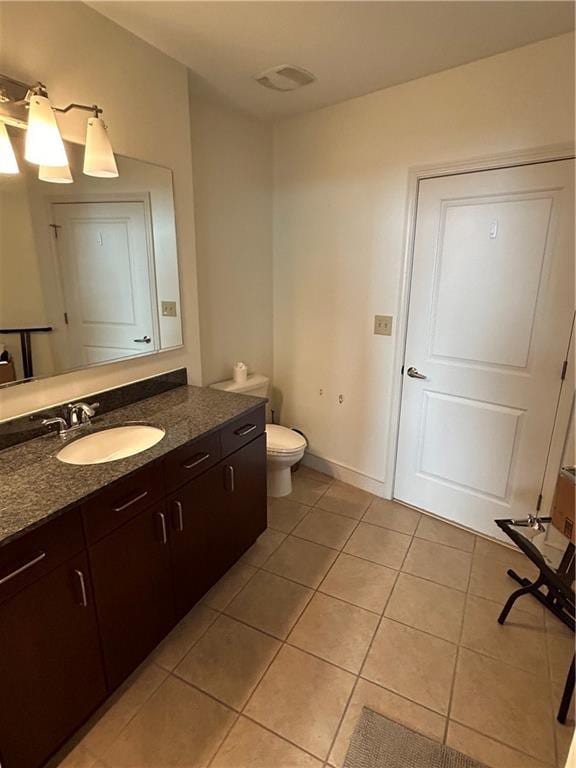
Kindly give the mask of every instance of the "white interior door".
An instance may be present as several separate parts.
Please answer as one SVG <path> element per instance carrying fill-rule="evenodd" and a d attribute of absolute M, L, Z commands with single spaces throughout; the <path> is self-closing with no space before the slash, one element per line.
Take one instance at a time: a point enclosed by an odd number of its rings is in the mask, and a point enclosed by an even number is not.
<path fill-rule="evenodd" d="M 144 204 L 140 202 L 98 202 L 94 203 L 53 203 L 53 222 L 58 226 L 57 246 L 66 308 L 69 343 L 69 362 L 72 367 L 148 353 L 158 347 L 155 317 L 154 285 Z"/>
<path fill-rule="evenodd" d="M 423 180 L 420 184 L 417 217 L 395 485 L 396 498 L 490 535 L 498 536 L 494 518 L 519 518 L 535 511 L 542 484 L 562 380 L 561 373 L 568 346 L 574 307 L 574 242 L 573 238 L 574 162 L 569 160 Z M 408 368 L 414 368 L 426 378 L 409 377 Z"/>

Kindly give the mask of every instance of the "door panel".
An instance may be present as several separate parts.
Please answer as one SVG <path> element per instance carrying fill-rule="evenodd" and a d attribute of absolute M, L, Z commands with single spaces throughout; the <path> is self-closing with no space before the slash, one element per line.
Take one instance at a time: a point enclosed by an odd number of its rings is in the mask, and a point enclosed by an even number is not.
<path fill-rule="evenodd" d="M 234 534 L 234 559 L 240 557 L 255 541 L 260 534 L 265 530 L 267 523 L 266 482 L 266 435 L 262 434 L 226 459 L 224 470 L 224 477 L 228 510 L 228 518 Z"/>
<path fill-rule="evenodd" d="M 574 308 L 573 228 L 572 224 L 574 172 L 573 160 L 423 180 L 420 184 L 405 362 L 406 371 L 413 366 L 427 377 L 423 380 L 404 376 L 395 493 L 399 499 L 493 536 L 500 535 L 492 519 L 500 517 L 523 517 L 534 511 L 542 483 L 560 389 L 562 365 L 568 345 Z"/>
<path fill-rule="evenodd" d="M 436 255 L 434 297 L 431 307 L 432 338 L 431 355 L 487 365 L 526 367 L 545 251 L 551 212 L 551 197 L 536 199 L 518 195 L 503 201 L 477 202 L 472 199 L 442 203 L 439 241 Z M 518 248 L 517 235 L 523 232 L 522 243 Z M 521 289 L 517 293 L 510 289 L 514 286 Z"/>
<path fill-rule="evenodd" d="M 221 481 L 222 467 L 218 465 L 186 484 L 170 497 L 167 504 L 172 530 L 170 540 L 177 618 L 184 616 L 228 568 L 232 560 L 224 512 L 224 489 Z"/>
<path fill-rule="evenodd" d="M 420 459 L 418 472 L 475 492 L 491 495 L 497 498 L 506 499 L 508 492 L 509 470 L 512 464 L 522 412 L 516 410 L 478 401 L 435 393 L 425 392 L 423 406 L 423 426 L 420 438 Z M 478 461 L 476 445 L 480 444 L 491 444 L 492 449 L 483 461 Z M 443 434 L 443 451 L 437 450 L 437 436 L 442 433 L 448 423 L 452 427 Z"/>
<path fill-rule="evenodd" d="M 168 538 L 168 526 L 163 504 L 158 504 L 142 512 L 91 547 L 89 551 L 95 597 L 108 684 L 111 689 L 117 687 L 155 647 L 170 629 L 174 618 L 173 595 Z"/>

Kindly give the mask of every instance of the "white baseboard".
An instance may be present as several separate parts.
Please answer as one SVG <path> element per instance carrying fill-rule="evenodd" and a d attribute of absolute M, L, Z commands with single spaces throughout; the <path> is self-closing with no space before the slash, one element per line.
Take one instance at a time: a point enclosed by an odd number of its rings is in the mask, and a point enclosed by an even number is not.
<path fill-rule="evenodd" d="M 389 492 L 385 483 L 348 467 L 343 465 L 308 452 L 306 452 L 302 461 L 304 465 L 356 487 L 371 493 L 382 498 L 390 498 Z"/>

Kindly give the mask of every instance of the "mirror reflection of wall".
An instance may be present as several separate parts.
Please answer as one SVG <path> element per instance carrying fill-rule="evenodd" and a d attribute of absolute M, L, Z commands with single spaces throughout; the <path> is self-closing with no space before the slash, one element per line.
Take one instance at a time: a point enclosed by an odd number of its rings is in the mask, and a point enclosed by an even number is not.
<path fill-rule="evenodd" d="M 14 129 L 9 132 L 17 154 L 21 174 L 0 177 L 0 356 L 11 360 L 0 365 L 0 385 L 27 378 L 48 376 L 101 363 L 157 352 L 182 345 L 172 174 L 171 170 L 130 158 L 117 157 L 119 177 L 109 179 L 86 176 L 82 172 L 83 146 L 66 143 L 73 183 L 56 183 L 38 180 L 38 168 L 23 160 L 22 133 Z"/>

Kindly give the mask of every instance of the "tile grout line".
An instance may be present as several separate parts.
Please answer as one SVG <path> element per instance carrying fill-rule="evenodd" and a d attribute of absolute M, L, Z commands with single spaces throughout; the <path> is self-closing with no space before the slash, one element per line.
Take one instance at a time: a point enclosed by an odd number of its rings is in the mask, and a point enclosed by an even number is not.
<path fill-rule="evenodd" d="M 383 618 L 397 583 L 400 571 L 397 571 L 389 593 L 371 638 L 357 673 L 355 681 L 345 706 L 343 710 L 337 725 L 325 761 L 329 761 L 345 717 L 359 682 L 362 678 L 362 671 L 374 644 L 374 641 L 381 627 Z M 412 542 L 407 546 L 400 568 L 404 565 L 405 560 Z"/>
<path fill-rule="evenodd" d="M 454 693 L 460 658 L 460 652 L 469 598 L 469 589 L 471 580 L 473 560 L 476 547 L 476 538 L 475 538 L 467 581 L 464 604 L 456 649 L 456 654 L 450 689 L 444 730 L 443 743 L 446 744 L 448 733 Z"/>
<path fill-rule="evenodd" d="M 378 622 L 375 628 L 363 659 L 355 678 L 351 691 L 336 728 L 325 760 L 329 761 L 344 720 L 348 711 L 350 704 L 359 682 L 362 678 L 361 675 L 367 659 L 372 649 L 376 637 L 379 631 L 382 621 L 398 579 L 400 571 L 397 571 L 395 577 Z M 409 545 L 406 550 L 402 563 L 404 565 L 404 560 L 411 545 Z"/>
<path fill-rule="evenodd" d="M 291 647 L 310 656 L 341 670 L 353 675 L 349 670 L 344 670 L 340 667 L 305 650 L 292 645 L 286 641 L 287 639 L 294 628 L 296 626 L 315 595 L 319 593 L 318 588 L 330 572 L 339 556 L 342 552 L 348 541 L 360 523 L 359 519 L 340 549 L 338 554 L 325 573 L 317 586 L 313 588 L 307 587 L 313 591 L 308 601 L 292 625 L 286 639 L 282 642 L 277 652 L 263 673 L 254 689 L 251 693 L 242 710 L 243 715 L 245 711 L 267 673 L 279 654 L 283 647 Z M 347 709 L 349 700 L 349 698 L 343 710 L 342 715 L 336 727 L 333 739 L 329 746 L 328 750 L 325 756 L 319 759 L 323 762 L 328 760 L 332 747 L 332 743 L 340 727 L 341 721 Z M 356 680 L 351 690 L 350 697 L 355 688 L 358 677 L 356 674 Z M 317 501 L 312 508 L 315 509 Z M 330 486 L 329 485 L 324 494 L 327 491 Z M 265 570 L 262 566 L 260 570 Z M 274 574 L 278 576 L 280 574 Z M 318 757 L 315 754 L 314 757 Z M 267 562 L 266 560 L 263 565 Z M 300 749 L 302 748 L 298 745 Z"/>

